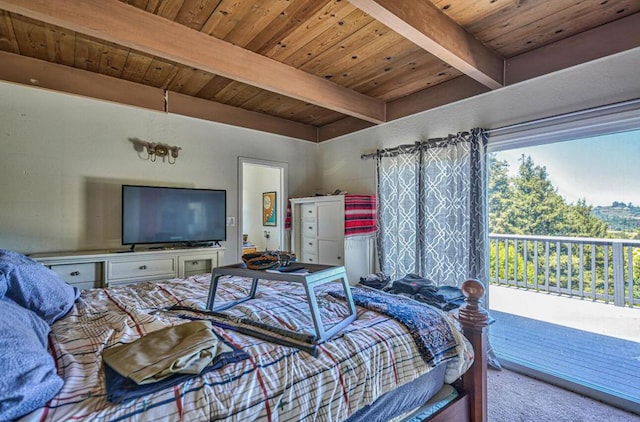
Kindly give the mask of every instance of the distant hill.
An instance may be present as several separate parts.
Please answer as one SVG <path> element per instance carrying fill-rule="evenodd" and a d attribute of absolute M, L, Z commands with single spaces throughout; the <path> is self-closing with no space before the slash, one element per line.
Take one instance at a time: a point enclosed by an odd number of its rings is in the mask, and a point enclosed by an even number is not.
<path fill-rule="evenodd" d="M 592 215 L 607 223 L 610 230 L 617 231 L 637 231 L 640 227 L 640 207 L 634 206 L 631 203 L 627 204 L 623 202 L 613 202 L 612 206 L 597 206 L 592 209 Z"/>

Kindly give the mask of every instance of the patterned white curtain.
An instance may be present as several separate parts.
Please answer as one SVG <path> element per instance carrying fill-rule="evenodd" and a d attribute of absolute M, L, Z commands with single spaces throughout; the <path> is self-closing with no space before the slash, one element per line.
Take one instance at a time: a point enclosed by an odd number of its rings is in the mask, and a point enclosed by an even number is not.
<path fill-rule="evenodd" d="M 376 154 L 379 208 L 378 213 L 379 225 L 378 248 L 383 271 L 394 280 L 413 273 L 432 280 L 440 285 L 459 285 L 469 278 L 487 279 L 486 170 L 486 133 L 480 129 L 474 129 L 470 132 L 464 132 L 444 138 L 381 151 Z"/>

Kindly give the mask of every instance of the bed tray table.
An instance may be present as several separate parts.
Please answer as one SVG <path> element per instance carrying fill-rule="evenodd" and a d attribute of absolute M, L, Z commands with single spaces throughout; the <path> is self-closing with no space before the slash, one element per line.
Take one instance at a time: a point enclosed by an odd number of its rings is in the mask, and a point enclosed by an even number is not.
<path fill-rule="evenodd" d="M 335 266 L 312 264 L 304 264 L 304 272 L 298 273 L 275 272 L 263 270 L 255 270 L 247 269 L 242 263 L 213 268 L 207 304 L 207 309 L 213 311 L 219 311 L 230 308 L 240 303 L 253 299 L 256 293 L 260 279 L 301 283 L 304 287 L 317 338 L 322 340 L 326 340 L 343 329 L 356 319 L 357 315 L 346 274 L 343 266 Z M 346 318 L 326 330 L 321 318 L 314 288 L 323 284 L 341 280 L 347 302 L 349 314 Z M 253 279 L 250 291 L 246 297 L 232 302 L 227 302 L 218 307 L 214 307 L 215 299 L 219 278 L 228 275 L 236 276 Z"/>

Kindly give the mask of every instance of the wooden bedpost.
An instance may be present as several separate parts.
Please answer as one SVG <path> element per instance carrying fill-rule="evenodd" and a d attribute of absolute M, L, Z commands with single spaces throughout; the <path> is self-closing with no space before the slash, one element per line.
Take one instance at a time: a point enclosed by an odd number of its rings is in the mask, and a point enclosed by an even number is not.
<path fill-rule="evenodd" d="M 481 307 L 479 303 L 485 292 L 485 288 L 481 282 L 472 278 L 462 284 L 461 289 L 466 299 L 466 305 L 459 309 L 459 320 L 463 328 L 464 334 L 471 343 L 474 349 L 475 358 L 472 366 L 463 378 L 463 388 L 469 396 L 470 404 L 470 420 L 474 422 L 487 422 L 487 344 L 485 328 L 488 324 L 488 312 Z"/>

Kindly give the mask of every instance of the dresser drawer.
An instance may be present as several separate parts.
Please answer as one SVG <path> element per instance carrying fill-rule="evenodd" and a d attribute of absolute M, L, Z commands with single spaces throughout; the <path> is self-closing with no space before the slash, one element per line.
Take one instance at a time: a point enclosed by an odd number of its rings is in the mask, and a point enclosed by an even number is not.
<path fill-rule="evenodd" d="M 185 271 L 210 271 L 212 266 L 211 263 L 211 259 L 207 259 L 203 258 L 204 259 L 200 259 L 186 260 L 184 263 L 184 267 Z"/>
<path fill-rule="evenodd" d="M 61 264 L 50 265 L 49 268 L 59 275 L 65 282 L 81 289 L 100 287 L 102 286 L 102 263 L 96 263 Z"/>
<path fill-rule="evenodd" d="M 194 275 L 211 272 L 213 267 L 211 259 L 203 258 L 201 259 L 186 260 L 183 265 L 184 277 L 188 277 Z"/>
<path fill-rule="evenodd" d="M 303 252 L 300 258 L 300 262 L 305 263 L 316 263 L 318 262 L 316 254 L 303 251 Z"/>
<path fill-rule="evenodd" d="M 315 237 L 303 237 L 301 243 L 302 241 L 302 248 L 303 252 L 315 254 L 316 252 L 316 241 Z"/>
<path fill-rule="evenodd" d="M 316 233 L 316 223 L 314 222 L 303 222 L 301 223 L 302 229 L 302 235 L 305 236 L 310 236 L 315 237 Z"/>
<path fill-rule="evenodd" d="M 301 212 L 301 216 L 303 221 L 316 221 L 316 211 L 315 204 L 302 204 L 300 208 Z"/>
<path fill-rule="evenodd" d="M 135 279 L 153 278 L 162 277 L 172 278 L 176 277 L 176 260 L 172 257 L 146 260 L 115 262 L 109 262 L 108 280 Z"/>

